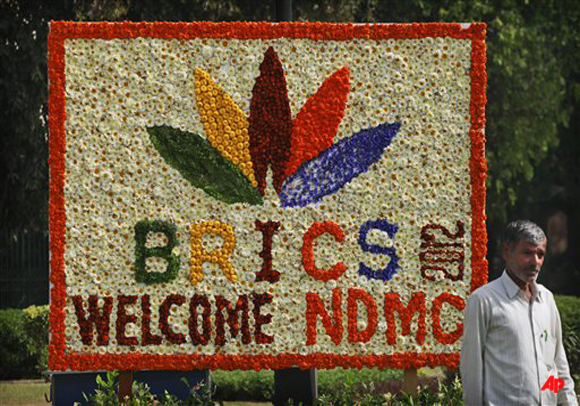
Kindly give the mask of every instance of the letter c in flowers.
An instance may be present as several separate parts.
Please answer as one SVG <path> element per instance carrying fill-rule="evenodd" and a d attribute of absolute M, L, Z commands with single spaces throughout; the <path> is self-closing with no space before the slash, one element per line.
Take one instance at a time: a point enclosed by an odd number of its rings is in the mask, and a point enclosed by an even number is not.
<path fill-rule="evenodd" d="M 317 269 L 315 266 L 315 261 L 313 251 L 314 240 L 326 232 L 334 236 L 337 241 L 342 242 L 344 241 L 344 234 L 341 228 L 335 223 L 331 221 L 326 221 L 324 222 L 315 222 L 303 236 L 302 257 L 303 265 L 307 273 L 314 278 L 325 282 L 332 279 L 338 279 L 344 273 L 347 268 L 342 262 L 338 262 L 331 269 Z"/>

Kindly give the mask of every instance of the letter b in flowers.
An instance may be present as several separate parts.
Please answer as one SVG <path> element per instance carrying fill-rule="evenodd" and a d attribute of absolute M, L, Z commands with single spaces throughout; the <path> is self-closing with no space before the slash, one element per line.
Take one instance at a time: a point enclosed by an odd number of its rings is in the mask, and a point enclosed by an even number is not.
<path fill-rule="evenodd" d="M 142 220 L 135 225 L 135 240 L 136 244 L 135 249 L 136 258 L 135 265 L 135 273 L 137 281 L 147 284 L 152 284 L 168 282 L 176 278 L 180 264 L 179 256 L 174 253 L 174 249 L 178 244 L 176 233 L 176 227 L 169 222 L 157 220 L 152 221 Z M 150 257 L 155 257 L 160 258 L 166 261 L 166 268 L 164 272 L 147 272 L 146 265 L 146 260 Z M 148 247 L 147 240 L 148 233 L 159 233 L 164 236 L 165 242 L 165 246 Z"/>
<path fill-rule="evenodd" d="M 551 390 L 555 393 L 556 393 L 561 389 L 564 387 L 564 381 L 563 379 L 555 378 L 552 374 L 544 384 L 541 389 L 543 391 L 547 389 L 547 390 Z"/>

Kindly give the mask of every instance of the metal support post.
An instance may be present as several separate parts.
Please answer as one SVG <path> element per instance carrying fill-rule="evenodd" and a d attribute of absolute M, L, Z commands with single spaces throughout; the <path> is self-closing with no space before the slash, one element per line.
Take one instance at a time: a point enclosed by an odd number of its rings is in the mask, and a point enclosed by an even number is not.
<path fill-rule="evenodd" d="M 417 390 L 418 384 L 418 380 L 417 369 L 412 368 L 412 369 L 404 369 L 403 386 L 403 392 L 416 396 L 418 392 Z"/>
<path fill-rule="evenodd" d="M 290 403 L 296 405 L 300 404 L 305 405 L 313 405 L 317 398 L 317 374 L 315 369 L 302 370 L 298 368 L 289 368 L 285 369 L 275 370 L 274 382 L 275 388 L 273 403 L 276 406 L 287 405 Z"/>
<path fill-rule="evenodd" d="M 130 399 L 132 398 L 133 371 L 120 371 L 118 379 L 119 386 L 118 387 L 118 396 L 119 404 L 122 404 L 127 398 Z"/>

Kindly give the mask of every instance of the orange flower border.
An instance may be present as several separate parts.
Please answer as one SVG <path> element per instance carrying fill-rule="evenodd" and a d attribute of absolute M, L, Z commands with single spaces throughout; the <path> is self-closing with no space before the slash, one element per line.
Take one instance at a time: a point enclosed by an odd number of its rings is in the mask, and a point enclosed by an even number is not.
<path fill-rule="evenodd" d="M 471 291 L 486 283 L 487 277 L 485 210 L 485 187 L 486 171 L 484 131 L 487 75 L 485 70 L 486 56 L 486 23 L 473 23 L 466 25 L 455 23 L 371 24 L 343 24 L 299 22 L 268 23 L 264 22 L 195 22 L 189 23 L 153 22 L 86 23 L 51 21 L 48 43 L 50 158 L 50 194 L 49 209 L 50 213 L 51 283 L 49 366 L 50 370 L 113 370 L 169 369 L 180 370 L 203 369 L 253 369 L 298 367 L 303 368 L 359 368 L 366 367 L 415 368 L 440 365 L 458 367 L 459 353 L 397 353 L 389 355 L 339 355 L 319 353 L 304 355 L 295 354 L 263 355 L 157 355 L 136 353 L 128 354 L 96 354 L 66 353 L 64 308 L 66 300 L 64 253 L 66 218 L 64 194 L 66 135 L 65 130 L 66 114 L 65 91 L 65 39 L 127 39 L 140 37 L 185 40 L 201 38 L 248 39 L 300 38 L 316 40 L 399 39 L 442 37 L 472 40 L 471 69 L 470 131 L 471 147 L 470 165 L 472 224 Z"/>

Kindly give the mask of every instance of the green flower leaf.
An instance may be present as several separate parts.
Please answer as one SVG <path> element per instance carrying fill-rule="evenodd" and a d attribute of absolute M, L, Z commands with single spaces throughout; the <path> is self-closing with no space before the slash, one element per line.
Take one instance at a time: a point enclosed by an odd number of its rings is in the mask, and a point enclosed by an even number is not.
<path fill-rule="evenodd" d="M 157 126 L 146 128 L 153 144 L 163 159 L 171 166 L 180 172 L 182 176 L 194 186 L 203 190 L 213 197 L 229 204 L 238 203 L 248 203 L 254 205 L 262 204 L 262 197 L 240 170 L 219 153 L 208 141 L 197 134 L 165 126 Z"/>

